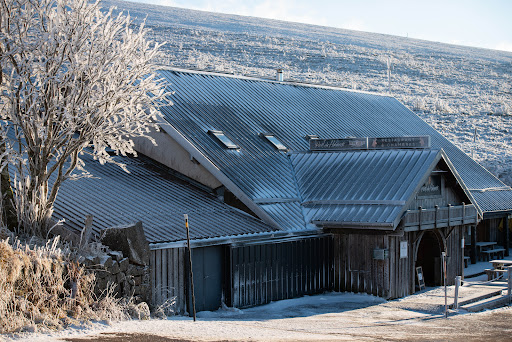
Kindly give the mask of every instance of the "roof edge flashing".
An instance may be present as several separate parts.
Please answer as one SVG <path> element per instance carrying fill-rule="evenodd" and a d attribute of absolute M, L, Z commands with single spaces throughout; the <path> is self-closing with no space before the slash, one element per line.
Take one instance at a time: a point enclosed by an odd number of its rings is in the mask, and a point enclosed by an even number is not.
<path fill-rule="evenodd" d="M 194 74 L 206 75 L 239 79 L 253 81 L 287 85 L 308 87 L 311 88 L 315 88 L 332 90 L 343 91 L 354 93 L 373 95 L 390 98 L 399 101 L 393 96 L 386 93 L 380 93 L 348 88 L 338 87 L 333 85 L 309 83 L 292 79 L 288 79 L 282 82 L 277 81 L 275 77 L 271 78 L 256 77 L 225 73 L 221 73 L 217 71 L 194 69 L 178 68 L 159 64 L 158 69 L 162 71 L 167 71 Z"/>
<path fill-rule="evenodd" d="M 396 230 L 396 226 L 395 223 L 389 222 L 341 222 L 329 221 L 313 220 L 312 223 L 323 228 L 329 228 L 334 229 L 338 228 L 342 229 L 347 228 L 358 229 L 362 229 L 366 228 L 376 230 Z"/>

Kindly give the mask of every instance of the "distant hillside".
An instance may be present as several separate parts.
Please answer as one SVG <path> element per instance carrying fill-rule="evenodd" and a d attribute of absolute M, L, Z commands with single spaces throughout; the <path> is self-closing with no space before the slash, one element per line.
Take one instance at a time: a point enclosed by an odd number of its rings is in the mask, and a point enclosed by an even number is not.
<path fill-rule="evenodd" d="M 214 13 L 112 0 L 103 1 L 102 7 L 115 6 L 140 20 L 147 16 L 146 26 L 151 28 L 155 40 L 168 42 L 165 46 L 166 56 L 162 62 L 171 66 L 208 70 L 260 77 L 273 78 L 277 68 L 284 68 L 285 78 L 303 82 L 323 83 L 347 88 L 384 93 L 390 92 L 462 149 L 507 183 L 512 185 L 512 53 L 492 50 L 452 45 L 394 36 L 250 17 Z M 388 65 L 390 65 L 390 82 L 388 82 Z"/>

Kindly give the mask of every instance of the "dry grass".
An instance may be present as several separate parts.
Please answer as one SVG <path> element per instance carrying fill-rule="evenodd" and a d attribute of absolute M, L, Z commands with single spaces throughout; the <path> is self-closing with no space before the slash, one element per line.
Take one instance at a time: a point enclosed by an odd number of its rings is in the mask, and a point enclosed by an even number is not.
<path fill-rule="evenodd" d="M 87 320 L 116 320 L 129 318 L 129 310 L 134 306 L 130 301 L 113 298 L 114 286 L 110 286 L 104 292 L 102 296 L 96 297 L 93 292 L 95 279 L 94 274 L 86 272 L 82 266 L 76 262 L 72 261 L 72 253 L 59 245 L 57 237 L 42 245 L 30 241 L 23 243 L 16 241 L 11 244 L 9 239 L 0 240 L 0 333 L 5 333 L 19 331 L 33 331 L 49 329 L 61 329 L 69 324 Z"/>

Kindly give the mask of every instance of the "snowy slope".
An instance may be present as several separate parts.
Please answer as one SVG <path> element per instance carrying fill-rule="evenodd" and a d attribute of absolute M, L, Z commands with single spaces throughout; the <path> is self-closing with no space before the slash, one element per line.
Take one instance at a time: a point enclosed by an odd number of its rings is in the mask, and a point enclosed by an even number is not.
<path fill-rule="evenodd" d="M 155 40 L 167 42 L 165 46 L 166 56 L 162 62 L 177 67 L 200 69 L 244 75 L 273 78 L 276 68 L 284 68 L 285 78 L 305 82 L 321 83 L 375 92 L 390 92 L 462 149 L 507 183 L 512 185 L 512 59 L 512 53 L 500 51 L 452 45 L 407 38 L 266 19 L 213 13 L 111 0 L 104 0 L 102 7 L 117 6 L 139 20 L 145 18 Z M 390 75 L 388 80 L 388 64 Z"/>

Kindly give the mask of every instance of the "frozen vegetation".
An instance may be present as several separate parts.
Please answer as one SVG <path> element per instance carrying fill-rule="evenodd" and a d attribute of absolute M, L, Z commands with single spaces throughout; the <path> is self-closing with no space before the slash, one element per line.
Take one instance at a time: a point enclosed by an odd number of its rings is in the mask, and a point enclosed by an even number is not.
<path fill-rule="evenodd" d="M 110 0 L 102 2 L 104 7 L 117 6 L 139 19 L 147 18 L 147 26 L 151 28 L 155 39 L 166 42 L 164 64 L 180 67 L 206 70 L 265 78 L 273 78 L 277 68 L 284 68 L 285 80 L 326 84 L 366 91 L 392 94 L 457 145 L 508 184 L 512 185 L 512 128 L 511 124 L 512 106 L 512 53 L 499 51 L 444 44 L 408 38 L 257 18 L 212 13 Z"/>

